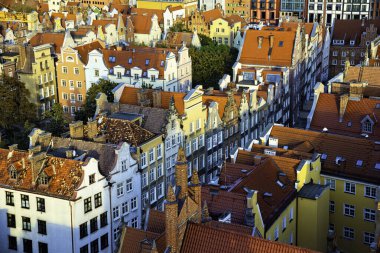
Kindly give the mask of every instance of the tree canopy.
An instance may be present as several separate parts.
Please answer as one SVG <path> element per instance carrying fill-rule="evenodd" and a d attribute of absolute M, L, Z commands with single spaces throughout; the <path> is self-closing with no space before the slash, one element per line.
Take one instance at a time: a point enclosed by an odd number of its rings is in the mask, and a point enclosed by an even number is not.
<path fill-rule="evenodd" d="M 238 54 L 238 50 L 234 48 L 231 48 L 225 45 L 218 45 L 214 43 L 211 39 L 205 36 L 201 35 L 200 38 L 202 46 L 200 49 L 190 48 L 189 52 L 192 59 L 192 73 L 193 85 L 201 85 L 205 88 L 211 87 L 218 88 L 218 81 L 222 78 L 224 74 L 228 74 L 232 75 L 232 67 L 236 60 Z"/>
<path fill-rule="evenodd" d="M 65 114 L 64 113 L 63 108 L 60 104 L 56 103 L 52 107 L 50 111 L 46 111 L 45 114 L 45 121 L 46 119 L 48 123 L 46 126 L 46 130 L 54 135 L 60 135 L 66 131 L 67 129 L 68 120 L 65 118 Z"/>
<path fill-rule="evenodd" d="M 14 126 L 18 126 L 23 127 L 26 121 L 34 122 L 36 119 L 36 107 L 33 103 L 29 102 L 29 91 L 26 89 L 25 84 L 18 80 L 18 79 L 5 76 L 1 76 L 0 79 L 0 106 L 2 111 L 0 114 L 0 127 L 8 130 L 14 128 Z"/>
<path fill-rule="evenodd" d="M 99 79 L 98 83 L 92 85 L 91 87 L 87 92 L 86 97 L 86 101 L 83 110 L 79 111 L 76 112 L 75 119 L 77 120 L 81 120 L 85 122 L 87 122 L 88 118 L 94 116 L 96 109 L 96 96 L 101 92 L 106 94 L 109 102 L 113 102 L 114 101 L 114 97 L 112 91 L 117 85 L 117 83 L 107 80 L 103 79 Z"/>

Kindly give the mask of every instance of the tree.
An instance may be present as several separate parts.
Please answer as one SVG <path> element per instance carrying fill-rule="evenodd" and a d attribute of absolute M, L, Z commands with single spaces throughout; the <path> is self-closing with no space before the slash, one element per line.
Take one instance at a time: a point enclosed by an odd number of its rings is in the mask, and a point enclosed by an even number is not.
<path fill-rule="evenodd" d="M 224 74 L 228 74 L 232 75 L 232 67 L 236 60 L 238 51 L 234 48 L 231 48 L 225 45 L 216 45 L 210 38 L 211 42 L 205 38 L 201 37 L 206 44 L 199 49 L 194 48 L 190 48 L 189 52 L 192 59 L 192 73 L 193 85 L 201 85 L 205 88 L 211 87 L 218 88 L 218 81 L 222 78 Z"/>
<path fill-rule="evenodd" d="M 92 85 L 90 89 L 87 91 L 86 100 L 83 110 L 79 111 L 76 112 L 75 117 L 76 120 L 81 120 L 85 122 L 87 122 L 88 118 L 90 118 L 94 116 L 96 109 L 96 96 L 101 92 L 106 94 L 109 102 L 113 102 L 114 101 L 114 97 L 112 91 L 118 84 L 109 80 L 101 79 L 97 83 Z"/>
<path fill-rule="evenodd" d="M 0 79 L 0 106 L 1 110 L 0 117 L 0 127 L 7 130 L 12 129 L 16 126 L 23 127 L 26 121 L 34 122 L 36 119 L 36 107 L 33 103 L 29 102 L 29 97 L 30 93 L 26 88 L 24 83 L 15 78 L 8 77 L 3 75 Z"/>
<path fill-rule="evenodd" d="M 54 135 L 60 135 L 66 131 L 68 122 L 66 118 L 64 113 L 63 108 L 60 104 L 56 103 L 52 107 L 50 111 L 46 111 L 45 114 L 45 119 L 48 123 L 46 126 L 46 130 Z"/>

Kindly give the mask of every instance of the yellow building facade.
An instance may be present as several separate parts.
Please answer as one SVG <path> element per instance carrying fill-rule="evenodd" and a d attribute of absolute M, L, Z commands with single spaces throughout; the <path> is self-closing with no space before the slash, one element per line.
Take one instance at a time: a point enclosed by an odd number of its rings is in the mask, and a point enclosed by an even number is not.
<path fill-rule="evenodd" d="M 233 41 L 236 34 L 241 28 L 242 26 L 241 22 L 230 23 L 226 18 L 219 18 L 211 22 L 210 27 L 210 37 L 212 40 L 220 45 L 222 44 L 227 45 L 231 47 L 233 45 Z"/>
<path fill-rule="evenodd" d="M 28 47 L 21 49 L 24 50 L 21 57 L 25 57 L 25 61 L 24 68 L 17 73 L 21 82 L 25 83 L 26 87 L 30 93 L 30 101 L 36 105 L 38 109 L 38 115 L 43 116 L 44 111 L 50 110 L 53 104 L 57 102 L 56 79 L 54 59 L 51 54 L 51 44 L 46 44 L 34 47 Z"/>
<path fill-rule="evenodd" d="M 370 252 L 370 241 L 375 238 L 376 222 L 376 214 L 377 206 L 375 197 L 376 195 L 376 189 L 380 186 L 327 175 L 320 175 L 324 183 L 330 185 L 329 229 L 334 232 L 334 241 L 340 251 L 347 252 Z"/>
<path fill-rule="evenodd" d="M 180 1 L 167 1 L 137 0 L 137 8 L 155 9 L 164 10 L 168 7 L 175 7 L 179 6 L 185 9 L 185 15 L 188 16 L 195 12 L 197 8 L 197 1 L 190 0 Z"/>

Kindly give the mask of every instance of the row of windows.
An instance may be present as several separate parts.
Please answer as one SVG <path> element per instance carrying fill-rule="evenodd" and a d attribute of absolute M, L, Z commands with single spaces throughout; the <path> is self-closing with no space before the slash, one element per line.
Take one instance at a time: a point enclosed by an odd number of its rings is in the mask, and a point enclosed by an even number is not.
<path fill-rule="evenodd" d="M 364 197 L 372 198 L 376 198 L 376 187 L 368 186 L 364 186 Z M 352 182 L 345 182 L 344 185 L 344 189 L 343 189 L 345 193 L 354 194 L 356 194 L 356 184 Z M 336 191 L 336 180 L 331 178 L 325 178 L 325 184 L 330 186 L 330 190 Z"/>
<path fill-rule="evenodd" d="M 138 207 L 137 202 L 137 197 L 133 197 L 130 201 L 125 201 L 120 207 L 119 205 L 114 207 L 113 206 L 112 215 L 113 220 L 117 220 L 120 219 L 121 215 L 123 216 L 127 215 L 130 211 L 133 211 L 137 210 Z"/>
<path fill-rule="evenodd" d="M 88 213 L 88 212 L 92 211 L 92 197 L 87 197 L 89 198 L 84 199 L 84 213 Z M 99 193 L 95 194 L 94 197 L 94 204 L 95 208 L 102 206 L 102 196 L 100 191 Z"/>
<path fill-rule="evenodd" d="M 354 240 L 355 238 L 355 229 L 350 227 L 343 227 L 343 238 L 350 240 Z M 363 243 L 368 245 L 374 242 L 375 240 L 375 234 L 370 232 L 363 232 Z M 334 225 L 335 224 L 330 224 L 330 230 L 335 230 Z"/>
<path fill-rule="evenodd" d="M 63 108 L 64 113 L 69 113 L 70 111 L 72 115 L 74 115 L 76 111 L 81 111 L 82 109 L 82 107 L 70 106 L 71 107 L 67 106 L 64 105 Z"/>
<path fill-rule="evenodd" d="M 186 143 L 186 144 L 185 150 L 186 156 L 190 156 L 191 154 L 204 146 L 204 136 L 203 134 L 198 137 L 193 138 L 190 142 Z"/>
<path fill-rule="evenodd" d="M 68 67 L 64 66 L 62 68 L 62 72 L 63 74 L 67 74 L 68 72 Z M 77 75 L 79 75 L 80 71 L 79 73 L 79 68 L 75 67 L 73 69 L 73 73 Z"/>
<path fill-rule="evenodd" d="M 47 230 L 46 221 L 40 220 L 37 219 L 37 225 L 38 233 L 41 234 L 45 235 L 47 234 Z M 32 231 L 31 223 L 31 219 L 28 217 L 26 217 L 22 216 L 22 229 L 25 231 Z M 16 216 L 13 214 L 7 213 L 7 226 L 10 228 L 16 228 Z"/>
<path fill-rule="evenodd" d="M 81 239 L 89 235 L 88 228 L 88 222 L 84 222 L 79 226 L 80 230 L 80 235 L 79 233 L 80 239 Z M 90 220 L 90 232 L 91 234 L 95 232 L 99 229 L 98 224 L 98 217 L 95 217 Z M 100 222 L 100 228 L 102 228 L 108 225 L 108 217 L 107 212 L 105 212 L 101 214 L 99 218 Z"/>
<path fill-rule="evenodd" d="M 124 195 L 124 191 L 126 188 L 126 192 L 131 192 L 133 189 L 133 183 L 132 178 L 130 178 L 126 180 L 126 186 L 124 189 L 124 182 L 121 182 L 116 185 L 117 197 L 119 197 L 123 195 Z"/>
<path fill-rule="evenodd" d="M 29 196 L 27 195 L 21 194 L 21 207 L 25 209 L 30 209 L 30 205 Z M 45 212 L 45 199 L 43 198 L 36 197 L 36 199 L 37 211 L 44 212 Z M 13 206 L 15 205 L 14 200 L 14 194 L 15 193 L 6 191 L 6 205 Z"/>
<path fill-rule="evenodd" d="M 173 134 L 171 137 L 167 137 L 165 141 L 165 146 L 166 150 L 170 149 L 171 148 L 177 146 L 175 145 L 180 145 L 182 142 L 182 134 L 180 133 L 176 134 L 178 135 Z"/>
<path fill-rule="evenodd" d="M 70 93 L 70 99 L 73 103 L 74 102 L 76 101 L 76 96 L 75 96 L 76 94 L 72 93 Z M 62 96 L 63 100 L 69 100 L 69 94 L 67 93 L 62 93 Z M 83 95 L 81 94 L 77 94 L 77 99 L 77 101 L 81 102 L 83 101 Z"/>
<path fill-rule="evenodd" d="M 69 80 L 70 89 L 74 89 L 75 87 L 74 82 L 73 80 Z M 63 87 L 67 87 L 67 81 L 63 79 L 61 81 L 61 86 Z M 77 85 L 77 88 L 82 88 L 82 81 L 76 81 Z"/>
<path fill-rule="evenodd" d="M 363 211 L 363 217 L 365 221 L 375 222 L 376 215 L 376 211 L 374 209 L 364 208 Z M 346 216 L 351 217 L 355 217 L 355 206 L 350 204 L 343 204 L 343 214 Z M 329 210 L 334 213 L 335 211 L 335 201 L 330 201 Z"/>
<path fill-rule="evenodd" d="M 223 142 L 223 131 L 221 131 L 217 133 L 212 136 L 207 138 L 207 150 L 209 150 L 214 147 L 215 147 Z"/>
<path fill-rule="evenodd" d="M 159 164 L 158 164 L 157 168 L 155 167 L 150 168 L 149 172 L 144 172 L 142 175 L 142 187 L 144 187 L 148 185 L 148 173 L 149 175 L 149 182 L 151 183 L 157 179 L 163 176 L 164 175 L 162 163 L 161 163 Z"/>
<path fill-rule="evenodd" d="M 152 148 L 150 149 L 148 155 L 149 153 L 149 164 L 151 164 L 156 161 L 156 156 L 158 160 L 159 159 L 162 158 L 163 153 L 162 150 L 162 144 L 159 144 L 156 148 Z M 147 153 L 145 152 L 143 153 L 141 153 L 141 168 L 144 168 L 148 165 L 147 160 Z"/>
<path fill-rule="evenodd" d="M 282 219 L 282 223 L 281 224 L 282 228 L 282 232 L 284 232 L 286 230 L 287 226 L 288 223 L 287 218 L 289 218 L 289 223 L 293 221 L 294 217 L 294 211 L 293 206 L 289 211 L 289 216 L 285 215 Z M 274 235 L 273 239 L 277 241 L 279 238 L 279 226 L 276 226 L 275 230 L 274 231 Z M 271 240 L 270 236 L 268 239 L 269 240 Z"/>
<path fill-rule="evenodd" d="M 143 194 L 142 198 L 143 202 L 143 206 L 144 208 L 146 207 L 148 203 L 152 204 L 163 197 L 164 197 L 165 190 L 165 186 L 164 182 L 157 184 L 157 186 L 156 187 L 152 186 L 149 191 L 149 193 L 147 192 Z"/>
<path fill-rule="evenodd" d="M 86 245 L 81 247 L 80 249 L 80 253 L 98 253 L 99 251 L 99 239 L 96 239 L 92 241 L 91 242 L 89 245 L 87 243 Z M 106 233 L 100 237 L 100 250 L 106 249 L 109 245 L 108 237 L 108 233 Z M 90 250 L 89 248 L 90 246 Z"/>
<path fill-rule="evenodd" d="M 26 253 L 32 253 L 33 251 L 33 242 L 32 240 L 23 238 L 22 240 L 23 244 L 23 252 Z M 17 237 L 12 236 L 8 236 L 8 249 L 13 250 L 18 250 L 17 239 Z M 38 242 L 38 252 L 41 253 L 48 253 L 48 243 Z"/>

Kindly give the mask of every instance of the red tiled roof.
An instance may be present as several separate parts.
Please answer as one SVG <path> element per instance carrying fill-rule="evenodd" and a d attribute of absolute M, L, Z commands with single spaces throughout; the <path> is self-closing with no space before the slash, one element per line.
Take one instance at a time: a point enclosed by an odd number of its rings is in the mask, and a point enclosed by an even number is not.
<path fill-rule="evenodd" d="M 322 169 L 322 173 L 338 176 L 371 183 L 379 184 L 380 180 L 380 170 L 375 168 L 376 163 L 380 163 L 380 146 L 373 141 L 362 138 L 357 138 L 334 134 L 304 130 L 286 127 L 274 126 L 271 131 L 270 136 L 278 139 L 279 147 L 288 146 L 288 149 L 293 149 L 298 146 L 307 141 L 315 148 L 311 151 L 306 152 L 317 152 L 321 154 L 326 154 L 326 159 L 322 160 L 323 164 Z M 340 165 L 336 163 L 337 156 L 345 159 L 345 161 Z M 362 166 L 357 166 L 358 160 L 362 160 Z"/>
<path fill-rule="evenodd" d="M 150 208 L 149 213 L 147 228 L 147 231 L 159 234 L 161 234 L 165 232 L 165 213 L 157 210 L 151 209 Z"/>
<path fill-rule="evenodd" d="M 288 253 L 299 253 L 314 252 L 314 251 L 289 245 L 263 239 L 255 237 L 213 228 L 206 226 L 192 223 L 188 223 L 182 244 L 181 253 L 200 253 L 198 252 L 207 253 L 237 253 L 235 252 L 244 253 L 281 253 L 279 252 Z"/>
<path fill-rule="evenodd" d="M 86 64 L 88 63 L 88 54 L 93 50 L 98 49 L 102 49 L 103 47 L 103 46 L 99 41 L 95 41 L 81 46 L 79 46 L 75 48 L 78 52 L 83 63 Z"/>
<path fill-rule="evenodd" d="M 354 136 L 359 137 L 362 133 L 362 127 L 361 122 L 367 115 L 374 121 L 373 132 L 368 134 L 369 138 L 380 141 L 380 121 L 380 108 L 375 108 L 378 104 L 380 107 L 380 101 L 376 99 L 363 98 L 359 100 L 351 100 L 349 99 L 345 110 L 342 122 L 340 122 L 339 109 L 340 97 L 339 95 L 323 93 L 319 95 L 317 105 L 315 109 L 310 128 L 317 131 L 321 131 L 325 127 L 332 133 Z"/>
<path fill-rule="evenodd" d="M 140 253 L 141 251 L 141 242 L 147 239 L 150 240 L 156 240 L 160 235 L 158 234 L 142 230 L 130 227 L 125 227 L 123 230 L 122 236 L 121 237 L 120 248 L 119 252 L 126 253 Z"/>
<path fill-rule="evenodd" d="M 64 42 L 65 34 L 63 33 L 52 33 L 47 32 L 43 33 L 38 33 L 29 40 L 29 44 L 34 47 L 45 44 L 52 44 L 54 48 L 55 53 L 60 54 L 61 52 L 61 48 Z"/>
<path fill-rule="evenodd" d="M 292 31 L 281 31 L 259 30 L 254 30 L 250 29 L 246 31 L 245 39 L 241 53 L 241 55 L 238 61 L 243 64 L 259 65 L 274 66 L 292 66 L 292 60 L 294 44 L 296 33 Z M 274 41 L 273 46 L 270 57 L 268 56 L 270 49 L 269 36 L 274 36 Z M 259 43 L 259 36 L 263 37 L 262 45 L 261 48 L 258 47 Z"/>

